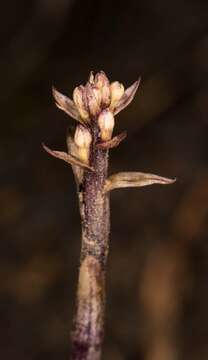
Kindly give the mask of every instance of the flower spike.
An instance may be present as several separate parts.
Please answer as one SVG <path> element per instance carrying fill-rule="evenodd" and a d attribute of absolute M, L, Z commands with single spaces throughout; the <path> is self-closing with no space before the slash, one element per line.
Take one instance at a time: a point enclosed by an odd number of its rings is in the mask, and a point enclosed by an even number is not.
<path fill-rule="evenodd" d="M 126 136 L 126 131 L 113 137 L 113 132 L 115 124 L 115 115 L 129 105 L 133 99 L 140 83 L 140 78 L 126 89 L 123 84 L 117 81 L 111 82 L 103 71 L 94 74 L 91 70 L 87 83 L 74 88 L 72 100 L 53 88 L 53 94 L 57 106 L 77 121 L 75 128 L 67 132 L 67 146 L 68 152 L 54 151 L 43 144 L 43 148 L 51 155 L 70 164 L 76 181 L 82 230 L 82 241 L 80 261 L 80 267 L 77 292 L 76 311 L 73 322 L 71 359 L 75 360 L 82 359 L 100 360 L 103 337 L 105 294 L 105 275 L 109 244 L 110 222 L 110 191 L 117 188 L 138 187 L 154 184 L 171 184 L 176 181 L 156 175 L 139 172 L 120 172 L 108 177 L 108 171 L 109 149 L 117 147 Z"/>

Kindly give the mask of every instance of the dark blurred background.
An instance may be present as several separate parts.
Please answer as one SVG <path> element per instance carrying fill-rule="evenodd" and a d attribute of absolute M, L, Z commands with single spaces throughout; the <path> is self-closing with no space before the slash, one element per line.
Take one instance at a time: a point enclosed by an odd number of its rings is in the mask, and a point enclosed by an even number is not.
<path fill-rule="evenodd" d="M 159 0 L 100 1 L 44 0 L 29 1 L 20 0 L 1 3 L 0 28 L 1 115 L 0 190 L 1 214 L 0 269 L 1 283 L 0 320 L 1 358 L 5 360 L 52 360 L 69 358 L 69 338 L 75 297 L 80 247 L 80 222 L 74 181 L 71 169 L 65 164 L 48 156 L 41 147 L 42 140 L 53 149 L 65 149 L 66 127 L 73 121 L 55 107 L 51 94 L 52 83 L 65 94 L 71 95 L 75 86 L 86 81 L 90 70 L 104 70 L 111 80 L 119 80 L 127 87 L 141 75 L 142 83 L 133 103 L 117 117 L 117 132 L 127 129 L 128 137 L 119 147 L 111 152 L 110 173 L 125 170 L 139 170 L 177 178 L 177 183 L 170 186 L 155 186 L 137 189 L 116 190 L 111 197 L 112 219 L 111 241 L 107 279 L 107 296 L 106 333 L 103 356 L 104 360 L 208 360 L 208 238 L 208 172 L 207 121 L 208 99 L 208 2 L 204 0 L 171 1 Z"/>

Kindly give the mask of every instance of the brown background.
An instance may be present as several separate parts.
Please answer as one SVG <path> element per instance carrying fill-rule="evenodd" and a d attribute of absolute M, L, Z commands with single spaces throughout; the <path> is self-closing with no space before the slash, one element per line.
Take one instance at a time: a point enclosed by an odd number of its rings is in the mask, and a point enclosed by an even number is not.
<path fill-rule="evenodd" d="M 80 246 L 80 229 L 78 208 L 72 171 L 62 162 L 48 157 L 41 147 L 42 140 L 55 149 L 65 149 L 65 131 L 71 120 L 54 106 L 51 94 L 51 85 L 55 84 L 60 91 L 71 95 L 73 88 L 86 80 L 90 70 L 104 70 L 111 79 L 122 81 L 126 87 L 142 75 L 141 87 L 132 105 L 118 116 L 116 132 L 127 129 L 128 137 L 122 145 L 111 153 L 110 173 L 125 170 L 139 170 L 177 178 L 177 183 L 167 187 L 155 186 L 138 189 L 118 190 L 112 193 L 112 227 L 107 279 L 107 301 L 106 334 L 103 359 L 111 360 L 204 360 L 208 358 L 208 245 L 207 241 L 208 199 L 207 139 L 208 79 L 208 2 L 200 0 L 179 1 L 151 0 L 107 1 L 51 0 L 27 1 L 20 0 L 2 2 L 0 19 L 1 125 L 0 179 L 1 229 L 0 253 L 1 283 L 0 320 L 1 358 L 5 360 L 52 360 L 69 358 L 69 337 L 75 296 Z"/>

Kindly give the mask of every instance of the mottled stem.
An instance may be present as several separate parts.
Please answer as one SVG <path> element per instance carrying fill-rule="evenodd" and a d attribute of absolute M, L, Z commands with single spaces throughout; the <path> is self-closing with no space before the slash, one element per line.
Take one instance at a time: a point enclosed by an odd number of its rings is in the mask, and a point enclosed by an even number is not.
<path fill-rule="evenodd" d="M 98 138 L 98 130 L 96 124 L 91 128 L 93 140 L 90 151 L 90 164 L 96 171 L 84 171 L 83 179 L 78 190 L 81 219 L 82 221 L 82 243 L 80 265 L 78 285 L 76 310 L 72 335 L 72 360 L 99 360 L 101 357 L 101 351 L 103 336 L 104 310 L 105 302 L 105 270 L 108 251 L 109 225 L 109 200 L 108 196 L 104 191 L 104 187 L 107 175 L 108 161 L 108 150 L 101 149 L 96 146 Z"/>

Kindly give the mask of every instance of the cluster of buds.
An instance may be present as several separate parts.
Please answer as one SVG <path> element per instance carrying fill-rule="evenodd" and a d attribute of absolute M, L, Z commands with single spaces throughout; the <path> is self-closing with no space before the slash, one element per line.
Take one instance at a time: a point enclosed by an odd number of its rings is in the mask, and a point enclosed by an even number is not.
<path fill-rule="evenodd" d="M 117 135 L 112 138 L 113 131 L 115 123 L 114 116 L 130 104 L 134 97 L 140 82 L 140 78 L 125 90 L 123 85 L 116 81 L 111 83 L 103 71 L 99 71 L 95 76 L 91 71 L 88 81 L 85 86 L 81 85 L 75 88 L 73 94 L 73 100 L 53 88 L 53 95 L 55 99 L 57 107 L 73 118 L 78 121 L 74 134 L 67 137 L 68 153 L 52 150 L 43 144 L 44 149 L 51 155 L 71 164 L 75 175 L 75 179 L 80 183 L 83 175 L 83 170 L 93 171 L 95 170 L 90 163 L 90 152 L 92 144 L 98 148 L 105 149 L 109 149 L 117 146 L 126 136 L 126 132 Z M 137 173 L 119 173 L 109 178 L 106 182 L 105 188 L 106 192 L 118 187 L 140 186 L 149 185 L 154 183 L 167 184 L 176 181 L 151 174 Z M 96 139 L 92 128 L 97 128 L 96 135 Z"/>
<path fill-rule="evenodd" d="M 85 86 L 81 85 L 75 88 L 73 94 L 73 101 L 60 93 L 55 89 L 53 89 L 53 94 L 55 98 L 57 106 L 71 116 L 80 122 L 81 124 L 89 127 L 91 122 L 97 122 L 100 132 L 100 139 L 103 141 L 108 141 L 111 139 L 115 123 L 114 116 L 129 104 L 133 98 L 139 85 L 139 80 L 135 82 L 132 86 L 125 90 L 123 85 L 117 81 L 111 83 L 103 71 L 99 71 L 94 77 L 93 72 L 91 72 L 88 81 Z"/>
<path fill-rule="evenodd" d="M 103 141 L 107 141 L 111 139 L 114 126 L 115 122 L 114 121 L 113 111 L 116 106 L 120 100 L 124 93 L 124 89 L 123 85 L 117 82 L 110 84 L 110 83 L 104 72 L 99 72 L 94 76 L 92 72 L 90 74 L 89 80 L 85 86 L 81 85 L 81 86 L 76 87 L 73 93 L 73 99 L 79 114 L 82 121 L 88 123 L 92 121 L 97 120 L 98 125 L 100 129 L 100 137 Z"/>
<path fill-rule="evenodd" d="M 53 95 L 55 99 L 57 107 L 59 108 L 79 122 L 78 123 L 74 134 L 70 141 L 70 154 L 51 150 L 45 146 L 44 146 L 47 151 L 54 156 L 60 158 L 73 165 L 80 166 L 90 169 L 90 149 L 93 139 L 92 127 L 97 126 L 98 131 L 97 146 L 105 149 L 117 146 L 125 137 L 126 133 L 124 132 L 112 138 L 113 131 L 115 123 L 114 117 L 132 101 L 139 85 L 140 80 L 138 80 L 125 90 L 123 85 L 117 81 L 111 83 L 103 71 L 100 71 L 94 76 L 93 72 L 91 72 L 87 83 L 76 87 L 73 92 L 73 100 L 53 88 Z"/>

